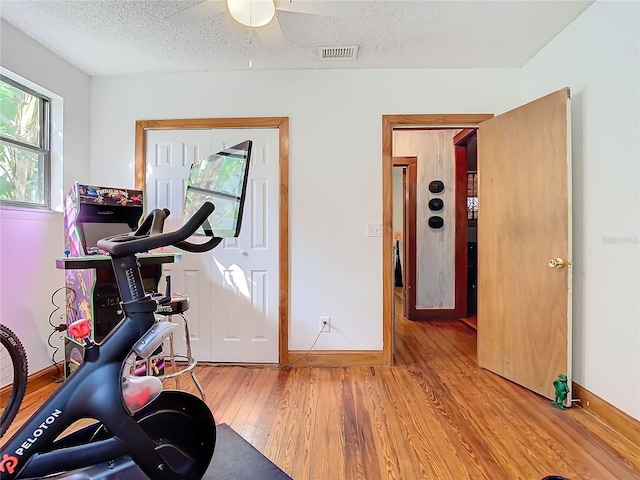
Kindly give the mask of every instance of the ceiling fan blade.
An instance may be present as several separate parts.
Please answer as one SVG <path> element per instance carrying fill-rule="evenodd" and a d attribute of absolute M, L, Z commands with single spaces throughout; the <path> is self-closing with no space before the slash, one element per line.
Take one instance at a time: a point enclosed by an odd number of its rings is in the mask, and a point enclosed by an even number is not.
<path fill-rule="evenodd" d="M 226 0 L 205 0 L 205 1 L 166 17 L 167 21 L 175 25 L 181 25 L 190 22 L 206 18 L 226 11 Z"/>
<path fill-rule="evenodd" d="M 356 17 L 361 13 L 363 5 L 363 1 L 347 1 L 325 0 L 275 0 L 276 9 L 279 10 L 300 13 L 339 17 L 350 18 Z"/>
<path fill-rule="evenodd" d="M 283 52 L 285 48 L 285 41 L 276 15 L 271 22 L 262 27 L 255 28 L 256 33 L 267 49 L 273 54 L 279 54 Z"/>

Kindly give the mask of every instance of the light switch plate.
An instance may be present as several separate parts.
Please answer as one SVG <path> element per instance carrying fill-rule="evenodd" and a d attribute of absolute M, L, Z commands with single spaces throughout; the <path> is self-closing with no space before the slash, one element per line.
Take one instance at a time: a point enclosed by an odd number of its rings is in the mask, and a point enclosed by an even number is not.
<path fill-rule="evenodd" d="M 370 224 L 367 224 L 367 236 L 370 237 L 380 237 L 381 235 L 381 224 L 372 223 L 368 223 Z"/>

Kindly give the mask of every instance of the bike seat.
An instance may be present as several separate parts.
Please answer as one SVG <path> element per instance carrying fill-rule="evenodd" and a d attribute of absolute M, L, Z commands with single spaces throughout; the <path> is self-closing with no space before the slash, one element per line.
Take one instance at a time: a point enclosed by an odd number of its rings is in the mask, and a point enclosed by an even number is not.
<path fill-rule="evenodd" d="M 174 295 L 172 294 L 169 301 L 162 302 L 158 307 L 155 312 L 155 314 L 168 316 L 183 313 L 189 309 L 190 303 L 189 297 L 185 295 L 180 295 L 178 294 Z"/>

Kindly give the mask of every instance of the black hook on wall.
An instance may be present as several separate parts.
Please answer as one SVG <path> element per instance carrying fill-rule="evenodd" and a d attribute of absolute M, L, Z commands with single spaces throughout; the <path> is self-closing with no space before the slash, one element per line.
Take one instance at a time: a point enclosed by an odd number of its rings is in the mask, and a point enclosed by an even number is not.
<path fill-rule="evenodd" d="M 433 198 L 428 202 L 428 206 L 431 211 L 439 211 L 443 209 L 444 205 L 444 203 L 442 199 L 438 198 Z"/>
<path fill-rule="evenodd" d="M 428 187 L 430 192 L 433 193 L 440 193 L 444 191 L 444 185 L 442 181 L 438 180 L 435 180 L 430 182 Z"/>
<path fill-rule="evenodd" d="M 444 219 L 440 216 L 432 216 L 428 218 L 428 226 L 434 229 L 438 229 L 442 228 L 444 224 Z"/>

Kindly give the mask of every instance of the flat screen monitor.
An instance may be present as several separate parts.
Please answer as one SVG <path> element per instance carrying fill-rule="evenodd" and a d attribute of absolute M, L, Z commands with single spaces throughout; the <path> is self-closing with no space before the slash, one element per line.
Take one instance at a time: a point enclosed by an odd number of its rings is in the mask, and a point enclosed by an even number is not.
<path fill-rule="evenodd" d="M 97 247 L 98 240 L 106 237 L 131 232 L 132 228 L 127 223 L 121 222 L 109 222 L 105 223 L 91 222 L 83 222 L 78 225 L 82 232 L 84 243 L 85 252 L 88 253 L 90 248 Z"/>
<path fill-rule="evenodd" d="M 251 140 L 246 141 L 194 162 L 191 167 L 187 185 L 187 190 L 182 215 L 183 221 L 188 220 L 205 201 L 210 201 L 216 207 L 205 223 L 197 233 L 201 235 L 221 237 L 238 237 L 240 230 L 246 193 L 252 144 Z"/>

